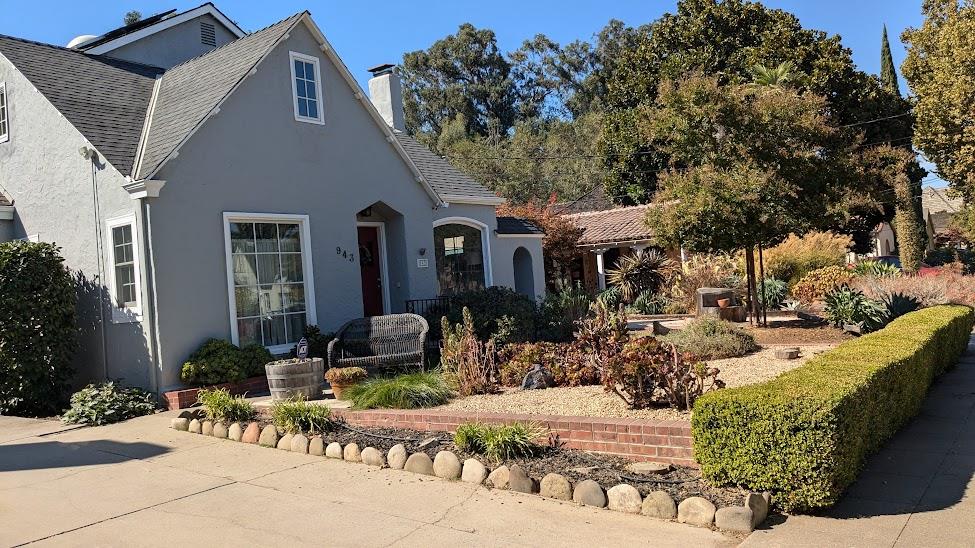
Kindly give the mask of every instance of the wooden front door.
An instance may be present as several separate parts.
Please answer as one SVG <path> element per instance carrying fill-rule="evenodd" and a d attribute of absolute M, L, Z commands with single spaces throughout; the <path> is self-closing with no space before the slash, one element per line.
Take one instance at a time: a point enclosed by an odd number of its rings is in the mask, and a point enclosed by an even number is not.
<path fill-rule="evenodd" d="M 379 228 L 375 226 L 359 226 L 358 233 L 359 259 L 361 271 L 361 280 L 363 300 L 363 307 L 365 316 L 375 316 L 383 314 L 383 284 L 381 264 L 381 253 L 379 233 Z"/>

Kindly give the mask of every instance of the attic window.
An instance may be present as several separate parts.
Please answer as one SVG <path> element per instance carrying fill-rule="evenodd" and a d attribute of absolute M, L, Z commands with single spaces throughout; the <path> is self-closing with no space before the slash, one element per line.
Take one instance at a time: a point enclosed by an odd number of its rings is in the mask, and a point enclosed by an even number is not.
<path fill-rule="evenodd" d="M 201 43 L 208 46 L 216 46 L 215 26 L 213 24 L 205 22 L 200 22 L 201 34 Z"/>
<path fill-rule="evenodd" d="M 319 62 L 318 58 L 290 51 L 295 120 L 299 121 L 320 124 L 324 123 L 321 99 L 321 80 Z"/>
<path fill-rule="evenodd" d="M 5 82 L 0 82 L 0 143 L 5 142 L 9 140 L 9 127 L 8 118 L 7 97 L 5 85 Z"/>

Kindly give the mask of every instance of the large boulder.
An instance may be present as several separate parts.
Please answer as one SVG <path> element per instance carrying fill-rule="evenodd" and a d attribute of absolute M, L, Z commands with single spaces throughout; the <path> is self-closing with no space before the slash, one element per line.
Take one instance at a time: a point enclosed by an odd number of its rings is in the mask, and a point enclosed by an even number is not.
<path fill-rule="evenodd" d="M 512 491 L 527 493 L 536 493 L 539 491 L 538 486 L 538 482 L 529 476 L 525 470 L 520 465 L 513 465 L 509 470 L 509 474 L 508 489 Z"/>
<path fill-rule="evenodd" d="M 259 433 L 257 440 L 257 442 L 260 446 L 272 448 L 276 447 L 278 443 L 278 433 L 276 427 L 272 425 L 266 425 Z M 252 428 L 249 425 L 248 430 L 248 438 L 249 440 Z M 251 426 L 255 426 L 253 430 L 257 430 L 257 423 L 252 423 Z"/>
<path fill-rule="evenodd" d="M 607 506 L 607 500 L 606 495 L 601 486 L 593 480 L 587 479 L 577 483 L 574 489 L 572 500 L 577 503 L 600 508 Z"/>
<path fill-rule="evenodd" d="M 714 521 L 716 509 L 713 503 L 701 497 L 691 497 L 681 502 L 678 506 L 678 522 L 704 527 L 709 527 Z"/>
<path fill-rule="evenodd" d="M 462 469 L 461 464 L 457 456 L 453 453 L 449 451 L 439 451 L 435 457 L 433 465 L 435 475 L 442 478 L 450 480 L 455 480 L 460 477 Z"/>
<path fill-rule="evenodd" d="M 488 476 L 488 469 L 479 461 L 477 459 L 469 458 L 464 461 L 461 476 L 461 480 L 465 482 L 479 484 L 483 483 Z"/>
<path fill-rule="evenodd" d="M 553 473 L 549 473 L 540 481 L 540 496 L 562 500 L 571 500 L 573 492 L 571 484 L 567 478 L 559 474 Z"/>
<path fill-rule="evenodd" d="M 717 510 L 715 513 L 714 521 L 717 528 L 724 530 L 742 533 L 750 533 L 753 529 L 753 513 L 751 509 L 743 506 L 736 506 L 734 507 L 725 507 Z"/>
<path fill-rule="evenodd" d="M 510 472 L 507 466 L 501 465 L 490 473 L 487 478 L 487 484 L 498 489 L 508 489 L 509 487 Z"/>
<path fill-rule="evenodd" d="M 673 519 L 677 517 L 677 506 L 673 498 L 667 492 L 658 490 L 648 494 L 643 501 L 641 511 L 643 515 L 661 519 Z"/>
<path fill-rule="evenodd" d="M 619 484 L 609 489 L 607 493 L 608 509 L 626 513 L 640 513 L 642 508 L 642 499 L 638 490 L 633 486 L 626 484 Z"/>
<path fill-rule="evenodd" d="M 432 476 L 435 475 L 434 471 L 433 462 L 427 454 L 423 453 L 414 453 L 409 456 L 404 466 L 405 470 L 413 473 Z"/>
<path fill-rule="evenodd" d="M 386 459 L 390 468 L 400 470 L 404 468 L 408 455 L 405 446 L 402 444 L 395 445 L 388 451 Z"/>
<path fill-rule="evenodd" d="M 533 364 L 524 377 L 521 386 L 523 390 L 534 389 L 543 389 L 555 386 L 554 376 L 549 369 L 540 364 Z"/>
<path fill-rule="evenodd" d="M 373 447 L 367 447 L 361 451 L 361 462 L 367 465 L 381 467 L 385 464 L 385 457 L 381 451 Z"/>

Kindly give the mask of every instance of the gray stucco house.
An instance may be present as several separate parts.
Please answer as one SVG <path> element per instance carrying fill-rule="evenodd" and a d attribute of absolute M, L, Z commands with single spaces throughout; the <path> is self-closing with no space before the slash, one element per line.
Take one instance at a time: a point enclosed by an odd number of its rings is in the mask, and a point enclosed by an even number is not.
<path fill-rule="evenodd" d="M 167 12 L 99 36 L 80 36 L 65 48 L 0 35 L 0 240 L 27 239 L 56 243 L 79 280 L 82 339 L 79 379 L 116 378 L 160 392 L 178 385 L 181 362 L 208 337 L 260 343 L 279 354 L 289 351 L 308 324 L 330 331 L 351 318 L 406 310 L 411 302 L 467 289 L 501 284 L 536 297 L 544 292 L 541 231 L 527 222 L 495 215 L 501 199 L 404 133 L 400 82 L 392 65 L 376 67 L 366 95 L 306 11 L 248 35 L 210 4 L 184 12 Z"/>

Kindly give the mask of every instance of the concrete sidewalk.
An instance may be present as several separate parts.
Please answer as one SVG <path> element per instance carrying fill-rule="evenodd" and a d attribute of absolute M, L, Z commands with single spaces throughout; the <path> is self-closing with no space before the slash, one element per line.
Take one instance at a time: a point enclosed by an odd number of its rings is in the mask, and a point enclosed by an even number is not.
<path fill-rule="evenodd" d="M 0 545 L 7 546 L 36 542 L 40 545 L 93 546 L 425 546 L 734 546 L 739 540 L 705 529 L 486 488 L 243 444 L 167 429 L 172 412 L 104 427 L 76 429 L 62 433 L 60 423 L 0 417 Z"/>
<path fill-rule="evenodd" d="M 971 344 L 968 353 L 955 368 L 936 380 L 918 417 L 901 431 L 877 454 L 872 457 L 859 478 L 836 507 L 824 517 L 790 516 L 784 522 L 755 531 L 742 545 L 748 547 L 794 547 L 799 546 L 916 547 L 927 546 L 972 548 L 975 544 L 975 356 Z"/>

